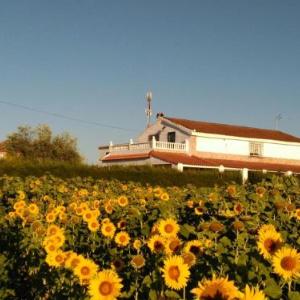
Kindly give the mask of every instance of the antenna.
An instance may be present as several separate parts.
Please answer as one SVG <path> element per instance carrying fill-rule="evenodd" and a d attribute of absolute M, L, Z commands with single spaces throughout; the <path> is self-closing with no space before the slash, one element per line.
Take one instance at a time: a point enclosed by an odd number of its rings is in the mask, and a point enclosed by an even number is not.
<path fill-rule="evenodd" d="M 147 127 L 151 126 L 150 125 L 151 118 L 152 114 L 152 104 L 151 106 L 152 98 L 152 92 L 150 91 L 149 90 L 146 94 L 146 98 L 145 96 L 147 103 L 147 108 L 145 110 L 146 115 L 147 119 Z"/>
<path fill-rule="evenodd" d="M 279 128 L 279 122 L 282 118 L 282 113 L 278 113 L 280 114 L 276 115 L 274 121 L 275 119 L 275 129 L 278 130 Z"/>

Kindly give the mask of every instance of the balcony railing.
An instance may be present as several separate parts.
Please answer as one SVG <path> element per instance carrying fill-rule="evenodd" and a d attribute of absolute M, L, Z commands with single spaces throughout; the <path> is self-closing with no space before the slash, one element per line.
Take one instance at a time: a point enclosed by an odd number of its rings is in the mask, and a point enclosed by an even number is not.
<path fill-rule="evenodd" d="M 153 139 L 151 142 L 141 143 L 134 143 L 130 142 L 125 144 L 119 144 L 113 145 L 112 143 L 107 147 L 110 153 L 111 152 L 122 152 L 139 151 L 156 150 L 160 150 L 176 152 L 187 152 L 188 150 L 188 140 L 183 143 L 175 143 L 163 141 L 157 141 Z"/>

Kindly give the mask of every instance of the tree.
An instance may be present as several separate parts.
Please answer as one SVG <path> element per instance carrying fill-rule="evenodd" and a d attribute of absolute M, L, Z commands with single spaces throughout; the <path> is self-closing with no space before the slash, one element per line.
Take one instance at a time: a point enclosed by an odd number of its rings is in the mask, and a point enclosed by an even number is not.
<path fill-rule="evenodd" d="M 68 133 L 64 133 L 54 136 L 51 129 L 48 125 L 39 125 L 35 128 L 28 126 L 19 126 L 17 131 L 7 136 L 6 145 L 8 156 L 32 160 L 54 160 L 65 161 L 74 163 L 82 161 L 82 158 L 77 149 L 77 139 L 73 137 Z"/>

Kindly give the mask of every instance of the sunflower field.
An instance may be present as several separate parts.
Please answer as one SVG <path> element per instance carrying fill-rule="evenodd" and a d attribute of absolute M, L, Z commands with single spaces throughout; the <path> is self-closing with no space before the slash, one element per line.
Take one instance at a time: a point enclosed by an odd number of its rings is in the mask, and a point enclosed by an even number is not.
<path fill-rule="evenodd" d="M 229 300 L 300 299 L 300 188 L 298 180 L 292 177 L 274 176 L 259 183 L 242 185 L 234 183 L 206 188 L 189 185 L 182 187 L 165 187 L 145 185 L 129 182 L 83 178 L 61 179 L 49 175 L 40 177 L 28 177 L 24 178 L 4 176 L 0 178 L 0 299 L 82 299 L 103 300 L 126 299 L 160 300 L 175 299 Z"/>

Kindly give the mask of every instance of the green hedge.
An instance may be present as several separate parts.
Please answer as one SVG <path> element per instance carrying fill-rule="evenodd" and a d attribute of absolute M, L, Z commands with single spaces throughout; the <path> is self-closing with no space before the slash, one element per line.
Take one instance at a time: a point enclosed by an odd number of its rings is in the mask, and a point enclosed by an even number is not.
<path fill-rule="evenodd" d="M 0 176 L 4 175 L 24 177 L 31 176 L 41 176 L 47 174 L 51 174 L 60 178 L 85 177 L 100 178 L 109 180 L 114 179 L 127 182 L 128 181 L 138 182 L 144 184 L 167 186 L 184 186 L 188 184 L 192 184 L 196 186 L 213 186 L 216 184 L 222 184 L 226 182 L 232 182 L 241 183 L 241 177 L 240 172 L 227 171 L 221 176 L 218 170 L 198 169 L 188 169 L 181 172 L 171 168 L 165 167 L 137 166 L 121 166 L 99 167 L 95 165 L 78 164 L 74 164 L 50 161 L 38 162 L 18 160 L 2 160 L 0 163 Z"/>

